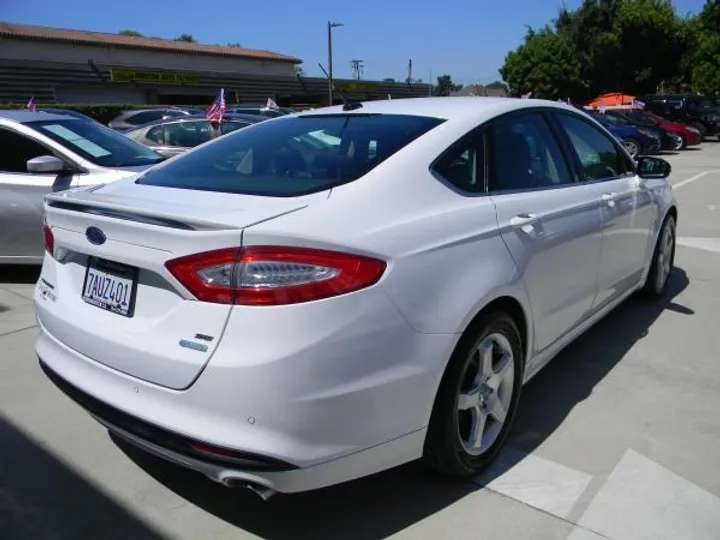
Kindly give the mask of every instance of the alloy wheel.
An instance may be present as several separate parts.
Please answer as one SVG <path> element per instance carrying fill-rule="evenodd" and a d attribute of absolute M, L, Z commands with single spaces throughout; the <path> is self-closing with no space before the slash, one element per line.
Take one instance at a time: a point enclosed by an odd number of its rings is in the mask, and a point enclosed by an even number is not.
<path fill-rule="evenodd" d="M 635 141 L 629 140 L 624 140 L 623 144 L 632 158 L 636 157 L 639 153 L 639 149 L 638 145 Z"/>
<path fill-rule="evenodd" d="M 662 290 L 666 283 L 672 270 L 675 236 L 673 228 L 669 220 L 663 228 L 661 239 L 658 247 L 657 262 L 656 286 L 657 290 Z"/>
<path fill-rule="evenodd" d="M 478 456 L 485 452 L 494 444 L 501 432 L 511 406 L 515 374 L 515 360 L 510 343 L 506 337 L 499 333 L 493 333 L 483 340 L 472 354 L 465 368 L 457 401 L 457 418 L 458 436 L 465 451 L 472 456 Z"/>

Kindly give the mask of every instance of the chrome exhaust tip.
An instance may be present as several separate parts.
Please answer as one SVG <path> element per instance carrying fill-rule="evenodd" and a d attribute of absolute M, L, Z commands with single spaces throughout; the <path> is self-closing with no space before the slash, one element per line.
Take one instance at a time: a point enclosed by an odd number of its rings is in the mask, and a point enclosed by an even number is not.
<path fill-rule="evenodd" d="M 258 495 L 263 501 L 267 501 L 277 493 L 276 491 L 268 487 L 256 484 L 249 483 L 245 483 L 244 486 L 246 488 Z"/>

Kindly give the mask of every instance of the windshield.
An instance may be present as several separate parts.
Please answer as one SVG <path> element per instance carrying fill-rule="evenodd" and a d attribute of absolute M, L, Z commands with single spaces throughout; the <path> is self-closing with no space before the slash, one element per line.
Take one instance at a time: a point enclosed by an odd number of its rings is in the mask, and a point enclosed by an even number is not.
<path fill-rule="evenodd" d="M 29 122 L 29 126 L 75 153 L 97 165 L 105 167 L 124 167 L 148 165 L 161 162 L 164 158 L 152 150 L 98 123 L 74 118 L 59 120 L 48 120 Z"/>
<path fill-rule="evenodd" d="M 355 114 L 290 117 L 257 124 L 247 129 L 240 130 L 189 153 L 147 173 L 138 183 L 177 188 L 280 197 L 297 196 L 324 190 L 356 180 L 414 140 L 441 123 L 442 119 L 401 115 Z"/>

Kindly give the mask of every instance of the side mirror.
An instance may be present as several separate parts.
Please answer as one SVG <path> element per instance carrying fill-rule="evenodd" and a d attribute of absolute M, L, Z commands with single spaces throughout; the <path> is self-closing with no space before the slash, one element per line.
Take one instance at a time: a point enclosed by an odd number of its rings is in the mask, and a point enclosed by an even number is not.
<path fill-rule="evenodd" d="M 666 178 L 670 175 L 671 167 L 670 163 L 663 159 L 655 157 L 645 156 L 641 156 L 637 158 L 637 170 L 639 178 L 650 179 Z"/>
<path fill-rule="evenodd" d="M 46 155 L 34 158 L 27 161 L 27 170 L 31 173 L 59 173 L 66 169 L 66 164 L 60 159 L 51 155 Z"/>

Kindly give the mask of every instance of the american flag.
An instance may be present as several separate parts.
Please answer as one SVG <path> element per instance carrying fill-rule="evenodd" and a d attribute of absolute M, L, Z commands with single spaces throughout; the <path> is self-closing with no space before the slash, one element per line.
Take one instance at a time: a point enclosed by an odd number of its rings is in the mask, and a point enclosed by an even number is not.
<path fill-rule="evenodd" d="M 279 109 L 278 105 L 277 104 L 272 97 L 268 97 L 267 104 L 266 102 L 266 107 L 272 109 Z"/>
<path fill-rule="evenodd" d="M 224 89 L 221 89 L 219 94 L 210 107 L 207 111 L 206 116 L 210 122 L 214 122 L 221 123 L 227 107 L 224 95 Z"/>
<path fill-rule="evenodd" d="M 534 93 L 531 91 L 527 93 L 522 95 L 521 98 L 522 99 L 530 99 Z"/>
<path fill-rule="evenodd" d="M 640 109 L 640 110 L 644 109 L 645 105 L 645 103 L 641 101 L 634 99 L 633 99 L 631 104 L 631 108 L 636 109 Z"/>
<path fill-rule="evenodd" d="M 34 97 L 33 95 L 29 100 L 26 106 L 27 109 L 33 112 L 37 112 L 37 108 Z"/>

